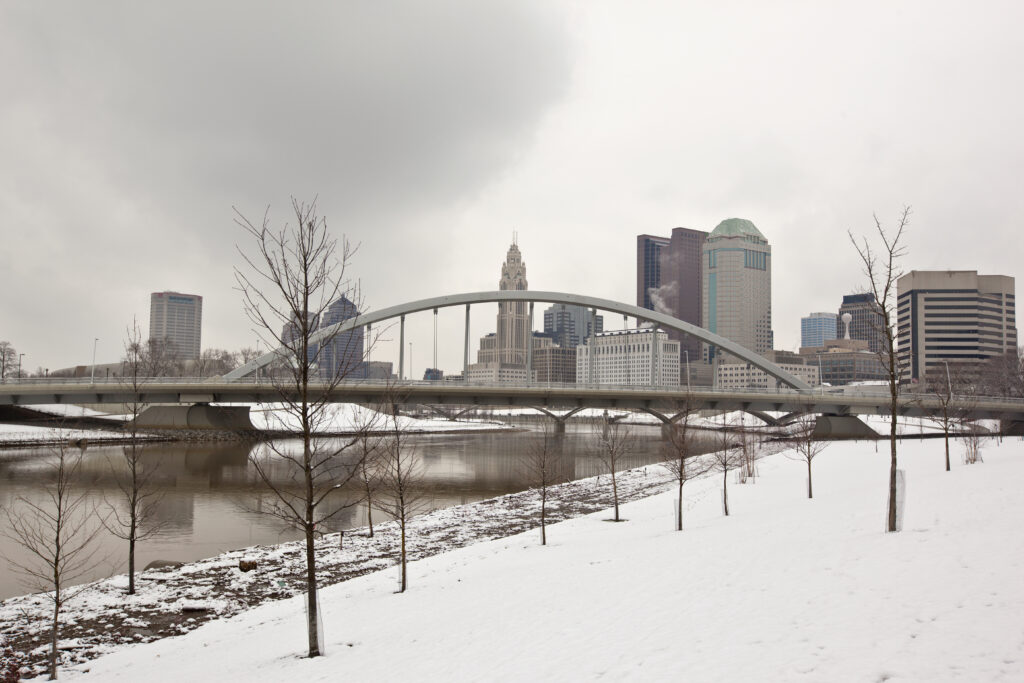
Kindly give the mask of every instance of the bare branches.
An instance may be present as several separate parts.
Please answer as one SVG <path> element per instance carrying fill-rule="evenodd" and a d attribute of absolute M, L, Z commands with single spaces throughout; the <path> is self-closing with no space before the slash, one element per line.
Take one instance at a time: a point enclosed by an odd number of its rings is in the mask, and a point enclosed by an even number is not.
<path fill-rule="evenodd" d="M 22 576 L 26 586 L 34 591 L 43 592 L 53 605 L 50 633 L 50 680 L 57 678 L 60 615 L 64 604 L 80 592 L 69 590 L 70 584 L 96 567 L 100 562 L 94 557 L 97 549 L 94 542 L 103 527 L 102 521 L 89 501 L 86 492 L 78 490 L 76 480 L 81 466 L 82 452 L 66 449 L 63 440 L 55 449 L 50 464 L 52 476 L 41 502 L 22 497 L 15 498 L 18 508 L 5 507 L 1 510 L 7 521 L 5 536 L 28 552 L 29 559 L 24 562 L 7 561 L 13 570 Z"/>
<path fill-rule="evenodd" d="M 530 488 L 539 495 L 541 504 L 540 511 L 541 544 L 546 546 L 546 515 L 548 488 L 559 481 L 558 476 L 557 460 L 559 455 L 558 437 L 552 434 L 550 428 L 545 427 L 539 439 L 531 444 L 528 449 L 524 465 Z"/>
<path fill-rule="evenodd" d="M 807 494 L 809 499 L 813 498 L 812 465 L 814 459 L 829 446 L 829 442 L 815 437 L 815 430 L 817 422 L 815 415 L 803 415 L 796 421 L 794 430 L 791 438 L 794 448 L 794 454 L 786 453 L 787 458 L 801 460 L 807 463 Z"/>
<path fill-rule="evenodd" d="M 398 400 L 392 396 L 382 407 L 381 412 L 387 411 L 388 436 L 381 442 L 378 459 L 379 474 L 380 508 L 398 523 L 400 532 L 400 587 L 398 592 L 404 592 L 408 586 L 407 567 L 407 526 L 410 518 L 422 510 L 426 506 L 422 465 L 415 447 L 409 439 L 397 410 Z"/>
<path fill-rule="evenodd" d="M 346 280 L 345 271 L 355 251 L 343 237 L 340 244 L 328 232 L 326 219 L 317 214 L 316 200 L 308 204 L 291 199 L 295 223 L 272 229 L 267 209 L 259 226 L 236 210 L 236 222 L 250 240 L 252 254 L 238 248 L 247 270 L 235 269 L 236 284 L 242 294 L 245 310 L 265 344 L 278 351 L 281 362 L 269 375 L 291 427 L 301 433 L 301 445 L 268 442 L 249 457 L 256 471 L 273 496 L 266 512 L 304 531 L 306 546 L 307 626 L 310 657 L 320 656 L 315 545 L 318 527 L 354 503 L 341 501 L 331 494 L 355 480 L 361 470 L 359 457 L 349 452 L 358 439 L 336 440 L 319 435 L 333 431 L 330 427 L 338 412 L 331 402 L 330 392 L 364 356 L 365 348 L 346 350 L 359 356 L 341 372 L 321 373 L 324 351 L 338 335 L 334 327 L 320 328 L 332 305 L 343 300 L 358 313 L 363 303 L 356 286 Z M 283 476 L 271 476 L 273 468 L 284 468 Z"/>
<path fill-rule="evenodd" d="M 890 392 L 890 457 L 889 498 L 887 516 L 887 532 L 897 532 L 897 454 L 896 445 L 898 406 L 902 371 L 897 356 L 898 320 L 897 280 L 904 274 L 899 268 L 899 261 L 907 252 L 902 240 L 911 214 L 910 206 L 905 206 L 893 231 L 886 231 L 878 217 L 874 215 L 875 225 L 882 247 L 877 253 L 865 237 L 859 243 L 851 231 L 849 236 L 862 262 L 869 286 L 882 313 L 882 329 L 885 344 L 880 356 L 887 373 Z"/>
<path fill-rule="evenodd" d="M 599 422 L 601 432 L 596 432 L 593 438 L 592 448 L 595 456 L 610 474 L 612 486 L 614 506 L 614 514 L 613 521 L 618 522 L 623 521 L 619 514 L 619 501 L 617 483 L 617 472 L 621 464 L 621 460 L 632 452 L 635 443 L 635 439 L 629 427 L 612 420 L 608 416 L 606 411 L 604 418 Z"/>
<path fill-rule="evenodd" d="M 688 425 L 688 415 L 669 426 L 666 440 L 662 445 L 663 464 L 677 482 L 676 517 L 676 530 L 683 531 L 683 490 L 686 482 L 704 475 L 711 469 L 711 463 L 708 459 L 702 458 L 698 455 L 695 442 L 695 438 Z"/>

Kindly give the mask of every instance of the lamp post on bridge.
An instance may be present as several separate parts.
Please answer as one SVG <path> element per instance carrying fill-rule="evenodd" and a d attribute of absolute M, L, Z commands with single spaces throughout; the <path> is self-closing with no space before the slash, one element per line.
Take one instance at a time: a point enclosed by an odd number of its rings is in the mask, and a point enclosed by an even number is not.
<path fill-rule="evenodd" d="M 92 359 L 91 372 L 91 383 L 94 383 L 95 377 L 95 369 L 96 351 L 98 340 L 98 338 L 94 338 L 94 347 Z"/>
<path fill-rule="evenodd" d="M 23 353 L 19 353 L 18 377 L 20 380 L 22 377 L 22 359 L 25 354 Z"/>
<path fill-rule="evenodd" d="M 687 388 L 688 394 L 692 393 L 691 388 L 690 371 L 690 367 L 688 349 L 684 350 L 686 361 Z"/>

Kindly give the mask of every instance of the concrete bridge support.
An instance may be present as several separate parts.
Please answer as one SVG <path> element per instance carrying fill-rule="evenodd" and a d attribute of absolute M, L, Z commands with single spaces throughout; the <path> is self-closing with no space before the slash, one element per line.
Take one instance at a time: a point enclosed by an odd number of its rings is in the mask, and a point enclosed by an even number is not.
<path fill-rule="evenodd" d="M 205 404 L 195 405 L 161 406 L 149 406 L 141 412 L 136 421 L 137 427 L 162 429 L 217 430 L 243 432 L 256 431 L 249 418 L 249 406 L 212 406 Z"/>
<path fill-rule="evenodd" d="M 573 416 L 584 409 L 579 407 L 560 415 L 544 408 L 533 406 L 534 409 L 549 417 L 554 421 L 553 434 L 557 436 L 564 436 L 566 432 L 566 422 Z"/>
<path fill-rule="evenodd" d="M 824 414 L 818 416 L 812 436 L 816 438 L 843 439 L 877 438 L 880 434 L 856 417 L 849 415 L 832 415 Z"/>

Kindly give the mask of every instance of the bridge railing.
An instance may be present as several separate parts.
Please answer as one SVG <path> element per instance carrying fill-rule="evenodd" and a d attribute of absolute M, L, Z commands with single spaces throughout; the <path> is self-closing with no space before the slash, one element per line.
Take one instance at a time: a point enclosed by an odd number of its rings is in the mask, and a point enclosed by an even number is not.
<path fill-rule="evenodd" d="M 488 382 L 433 380 L 394 380 L 363 378 L 354 378 L 342 381 L 342 386 L 351 387 L 365 386 L 383 388 L 389 386 L 399 390 L 404 387 L 467 387 L 483 389 L 506 389 L 513 388 L 537 390 L 567 391 L 586 390 L 648 394 L 654 392 L 686 392 L 685 387 L 680 385 L 629 385 L 585 383 L 515 382 Z M 738 394 L 765 395 L 777 395 L 781 397 L 806 396 L 827 396 L 838 401 L 860 397 L 878 398 L 880 393 L 888 394 L 888 387 L 816 387 L 811 391 L 802 391 L 788 387 L 776 387 L 716 388 L 708 386 L 692 386 L 690 392 L 704 396 L 711 394 L 734 397 Z M 219 385 L 273 387 L 273 379 L 248 377 L 231 379 L 220 377 L 159 377 L 133 379 L 132 383 L 143 385 L 180 385 L 195 390 Z M 124 388 L 128 383 L 125 378 L 117 377 L 35 378 L 7 378 L 0 383 L 1 391 L 9 393 L 12 386 L 40 387 L 49 386 L 110 386 Z M 1024 405 L 1024 399 L 1001 396 L 971 396 L 970 401 L 1011 405 Z M 934 398 L 926 393 L 916 393 L 904 390 L 901 396 L 903 401 Z M 325 386 L 321 383 L 312 382 L 310 387 Z"/>

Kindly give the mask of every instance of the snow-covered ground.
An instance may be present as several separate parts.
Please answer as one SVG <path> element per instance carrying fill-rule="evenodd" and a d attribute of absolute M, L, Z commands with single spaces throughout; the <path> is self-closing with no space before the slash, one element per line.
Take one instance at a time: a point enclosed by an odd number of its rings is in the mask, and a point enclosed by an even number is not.
<path fill-rule="evenodd" d="M 10 446 L 30 444 L 46 444 L 62 442 L 74 443 L 83 440 L 95 441 L 104 440 L 121 440 L 130 438 L 130 434 L 114 431 L 90 429 L 91 430 L 64 429 L 53 427 L 33 426 L 17 424 L 8 424 L 0 423 L 0 446 Z"/>
<path fill-rule="evenodd" d="M 394 567 L 323 589 L 326 657 L 304 660 L 305 636 L 301 596 L 271 603 L 180 636 L 123 649 L 67 672 L 67 679 L 109 681 L 509 680 L 890 681 L 1024 681 L 1024 538 L 1019 529 L 1024 512 L 1024 444 L 1016 440 L 983 444 L 985 463 L 944 471 L 941 441 L 904 442 L 900 460 L 907 473 L 907 501 L 903 532 L 883 534 L 888 462 L 885 443 L 835 443 L 814 461 L 815 500 L 805 498 L 805 464 L 779 454 L 762 460 L 756 484 L 730 485 L 731 517 L 721 515 L 719 476 L 687 484 L 685 532 L 673 532 L 671 491 L 624 506 L 625 524 L 608 523 L 605 511 L 550 527 L 548 547 L 540 547 L 536 531 L 474 545 L 414 562 L 409 592 L 397 595 Z"/>

